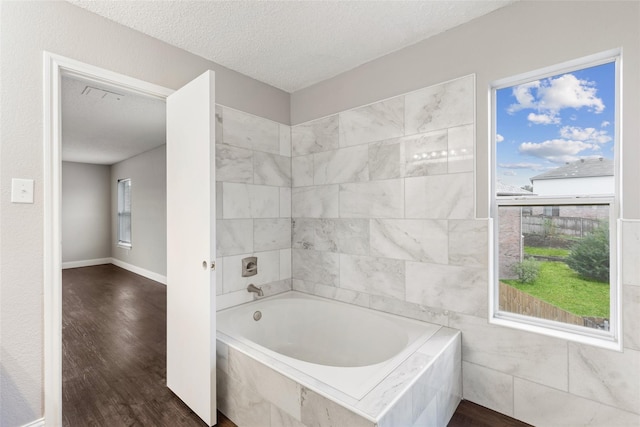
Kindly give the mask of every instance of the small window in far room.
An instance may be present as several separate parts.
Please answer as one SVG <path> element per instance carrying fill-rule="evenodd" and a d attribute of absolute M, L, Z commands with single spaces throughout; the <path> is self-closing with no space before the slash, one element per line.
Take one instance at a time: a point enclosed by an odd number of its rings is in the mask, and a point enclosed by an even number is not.
<path fill-rule="evenodd" d="M 604 54 L 496 82 L 492 87 L 492 129 L 494 133 L 492 152 L 492 184 L 493 252 L 491 322 L 608 348 L 619 348 L 619 291 L 616 256 L 619 175 L 619 52 Z"/>
<path fill-rule="evenodd" d="M 118 245 L 130 248 L 131 246 L 131 179 L 122 179 L 118 181 L 117 187 L 118 199 Z"/>

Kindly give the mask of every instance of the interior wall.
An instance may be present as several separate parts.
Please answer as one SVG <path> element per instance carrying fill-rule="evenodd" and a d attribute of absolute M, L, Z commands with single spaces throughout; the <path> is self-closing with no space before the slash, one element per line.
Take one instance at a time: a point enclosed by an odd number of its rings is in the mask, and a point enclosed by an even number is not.
<path fill-rule="evenodd" d="M 216 71 L 216 94 L 218 103 L 287 124 L 290 118 L 289 94 L 98 16 L 63 1 L 42 2 L 2 1 L 0 5 L 0 104 L 0 132 L 2 139 L 0 150 L 0 214 L 2 229 L 0 244 L 0 312 L 1 360 L 0 391 L 1 397 L 0 424 L 8 427 L 24 425 L 43 416 L 43 249 L 44 243 L 43 168 L 43 51 L 47 51 L 163 86 L 176 89 L 211 68 Z M 35 204 L 10 204 L 10 178 L 30 178 L 35 180 Z"/>
<path fill-rule="evenodd" d="M 96 260 L 103 260 L 111 257 L 110 235 L 111 231 L 111 221 L 110 170 L 109 166 L 69 162 L 62 162 L 62 201 L 61 206 L 62 242 L 62 260 L 63 266 Z"/>
<path fill-rule="evenodd" d="M 535 425 L 638 425 L 640 421 L 640 343 L 637 332 L 640 327 L 640 224 L 640 201 L 638 165 L 640 161 L 639 97 L 640 5 L 636 2 L 539 2 L 521 1 L 423 42 L 371 62 L 356 69 L 292 94 L 293 192 L 293 288 L 449 326 L 462 330 L 464 398 Z M 613 351 L 487 324 L 488 286 L 488 230 L 489 184 L 488 97 L 490 81 L 615 48 L 623 48 L 622 166 L 621 281 L 623 352 Z M 394 142 L 385 139 L 398 137 L 372 118 L 381 111 L 381 118 L 398 117 L 408 121 L 409 93 L 405 98 L 405 115 L 393 115 L 392 105 L 398 94 L 443 83 L 473 73 L 476 77 L 475 91 L 467 97 L 475 109 L 475 186 L 464 173 L 430 172 L 424 177 L 397 176 Z M 360 146 L 342 134 L 353 134 L 353 124 L 360 120 Z M 438 116 L 451 116 L 447 105 L 427 107 Z M 373 170 L 385 171 L 380 182 L 371 182 Z M 376 107 L 351 108 L 392 97 L 386 103 L 376 103 Z M 382 150 L 389 150 L 380 166 L 375 161 Z M 415 221 L 415 215 L 426 215 L 428 226 Z M 343 164 L 340 159 L 347 150 L 354 151 Z M 385 140 L 377 149 L 375 140 Z"/>
<path fill-rule="evenodd" d="M 216 106 L 216 183 L 217 211 L 216 215 L 217 251 L 217 308 L 221 309 L 252 300 L 256 296 L 245 291 L 249 283 L 262 287 L 264 295 L 270 295 L 291 289 L 291 135 L 290 126 L 226 107 Z M 258 260 L 258 273 L 250 277 L 242 277 L 242 258 L 256 256 Z"/>
<path fill-rule="evenodd" d="M 111 255 L 116 262 L 120 261 L 136 268 L 159 275 L 158 279 L 166 278 L 167 252 L 166 248 L 167 244 L 166 231 L 167 224 L 166 213 L 166 145 L 154 149 L 112 165 L 110 169 L 110 199 L 111 203 L 110 214 L 110 236 L 109 240 Z M 131 199 L 132 221 L 131 228 L 132 244 L 130 249 L 118 245 L 117 188 L 118 180 L 131 178 Z"/>

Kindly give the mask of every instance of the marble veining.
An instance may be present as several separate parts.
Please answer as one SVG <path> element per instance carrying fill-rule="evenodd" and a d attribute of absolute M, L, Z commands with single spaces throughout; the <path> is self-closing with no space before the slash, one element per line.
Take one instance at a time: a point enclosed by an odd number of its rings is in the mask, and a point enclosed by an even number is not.
<path fill-rule="evenodd" d="M 420 134 L 405 138 L 402 140 L 404 147 L 405 176 L 409 177 L 414 176 L 423 176 L 447 173 L 448 151 L 448 135 L 446 130 L 424 134 Z"/>
<path fill-rule="evenodd" d="M 289 247 L 291 243 L 291 220 L 288 218 L 272 218 L 268 219 L 255 219 L 253 222 L 253 229 L 254 251 L 266 251 L 278 249 L 285 249 Z"/>
<path fill-rule="evenodd" d="M 369 166 L 368 164 L 370 180 L 380 180 L 396 178 L 400 178 L 405 176 L 405 170 L 404 157 L 404 146 L 401 142 L 401 139 L 392 139 L 390 140 L 368 144 Z"/>
<path fill-rule="evenodd" d="M 216 180 L 228 182 L 253 183 L 253 151 L 248 149 L 239 148 L 224 144 L 216 144 Z"/>
<path fill-rule="evenodd" d="M 313 159 L 313 183 L 316 185 L 366 181 L 369 179 L 368 158 L 368 148 L 365 144 L 364 146 L 359 146 L 328 151 L 314 154 Z"/>
<path fill-rule="evenodd" d="M 400 179 L 394 180 L 378 181 L 344 184 L 340 184 L 340 217 L 347 218 L 404 218 L 404 181 Z"/>
<path fill-rule="evenodd" d="M 454 265 L 487 267 L 489 250 L 488 241 L 489 236 L 488 231 L 488 222 L 485 220 L 449 220 L 448 223 L 449 248 L 448 252 L 449 258 L 448 263 Z"/>
<path fill-rule="evenodd" d="M 279 216 L 279 189 L 276 187 L 257 185 L 223 182 L 222 202 L 223 206 L 223 219 L 244 218 L 274 218 Z"/>
<path fill-rule="evenodd" d="M 448 257 L 448 244 L 447 221 L 441 220 L 401 220 L 371 219 L 371 255 L 375 256 L 438 263 L 447 263 Z"/>
<path fill-rule="evenodd" d="M 368 293 L 374 295 L 382 295 L 400 299 L 404 299 L 404 290 L 405 268 L 403 261 L 388 259 L 340 254 L 340 287 Z"/>
<path fill-rule="evenodd" d="M 472 219 L 474 212 L 474 199 L 473 194 L 474 188 L 473 173 L 462 173 L 458 174 L 451 174 L 409 178 L 405 179 L 406 218 L 459 219 Z"/>
<path fill-rule="evenodd" d="M 303 187 L 292 188 L 292 217 L 298 217 L 321 218 L 335 218 L 339 216 L 339 190 L 338 185 L 324 185 L 326 186 Z"/>
<path fill-rule="evenodd" d="M 344 147 L 401 136 L 404 132 L 404 97 L 400 96 L 355 109 L 346 111 L 339 114 L 340 132 L 340 146 Z"/>
<path fill-rule="evenodd" d="M 246 113 L 227 108 L 223 108 L 223 125 L 222 139 L 224 143 L 238 147 L 244 148 L 276 154 L 280 154 L 280 125 L 276 122 Z"/>
<path fill-rule="evenodd" d="M 338 254 L 327 252 L 322 252 L 310 250 L 292 249 L 292 278 L 321 283 L 327 285 L 338 286 L 340 270 L 339 269 L 339 258 Z"/>
<path fill-rule="evenodd" d="M 498 371 L 463 361 L 463 382 L 464 398 L 478 404 L 507 415 L 513 416 L 513 377 Z"/>
<path fill-rule="evenodd" d="M 339 122 L 338 115 L 335 115 L 298 125 L 292 127 L 291 135 L 292 143 L 292 152 L 293 156 L 297 156 L 324 151 L 333 150 L 339 148 Z"/>
<path fill-rule="evenodd" d="M 245 253 L 253 251 L 254 240 L 253 237 L 253 220 L 249 219 L 235 219 L 231 220 L 216 220 L 216 244 L 218 256 L 225 256 Z"/>
<path fill-rule="evenodd" d="M 291 161 L 289 157 L 266 153 L 259 152 L 255 152 L 253 159 L 253 175 L 254 183 L 258 184 L 285 187 L 291 187 Z"/>

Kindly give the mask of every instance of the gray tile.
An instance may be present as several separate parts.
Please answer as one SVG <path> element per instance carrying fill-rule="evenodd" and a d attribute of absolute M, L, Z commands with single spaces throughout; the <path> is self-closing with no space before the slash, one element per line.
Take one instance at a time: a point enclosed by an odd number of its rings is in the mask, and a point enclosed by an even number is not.
<path fill-rule="evenodd" d="M 291 157 L 291 127 L 287 125 L 280 124 L 279 127 L 280 155 L 283 156 Z"/>
<path fill-rule="evenodd" d="M 279 190 L 280 195 L 279 206 L 279 216 L 282 218 L 291 218 L 291 188 L 281 187 Z"/>
<path fill-rule="evenodd" d="M 399 138 L 368 144 L 368 151 L 369 163 L 368 167 L 370 180 L 383 180 L 403 177 L 405 173 L 404 154 L 404 147 Z"/>
<path fill-rule="evenodd" d="M 264 427 L 264 421 L 270 419 L 270 404 L 257 393 L 220 370 L 217 370 L 216 374 L 217 386 L 217 406 L 221 412 L 234 421 L 237 425 L 251 427 Z"/>
<path fill-rule="evenodd" d="M 305 156 L 299 156 L 291 158 L 292 166 L 292 183 L 293 187 L 312 186 L 314 183 L 313 155 L 307 155 Z"/>

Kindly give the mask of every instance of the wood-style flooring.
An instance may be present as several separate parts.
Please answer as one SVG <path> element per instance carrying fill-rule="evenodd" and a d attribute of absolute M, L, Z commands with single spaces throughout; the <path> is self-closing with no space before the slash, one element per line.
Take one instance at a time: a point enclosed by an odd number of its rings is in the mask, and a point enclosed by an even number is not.
<path fill-rule="evenodd" d="M 63 390 L 63 426 L 86 426 L 187 426 L 202 427 L 207 425 L 166 387 L 166 286 L 112 265 L 97 266 L 63 270 L 62 306 Z M 526 427 L 526 424 L 467 401 L 462 401 L 448 427 Z M 234 423 L 218 412 L 218 427 L 236 427 Z"/>

